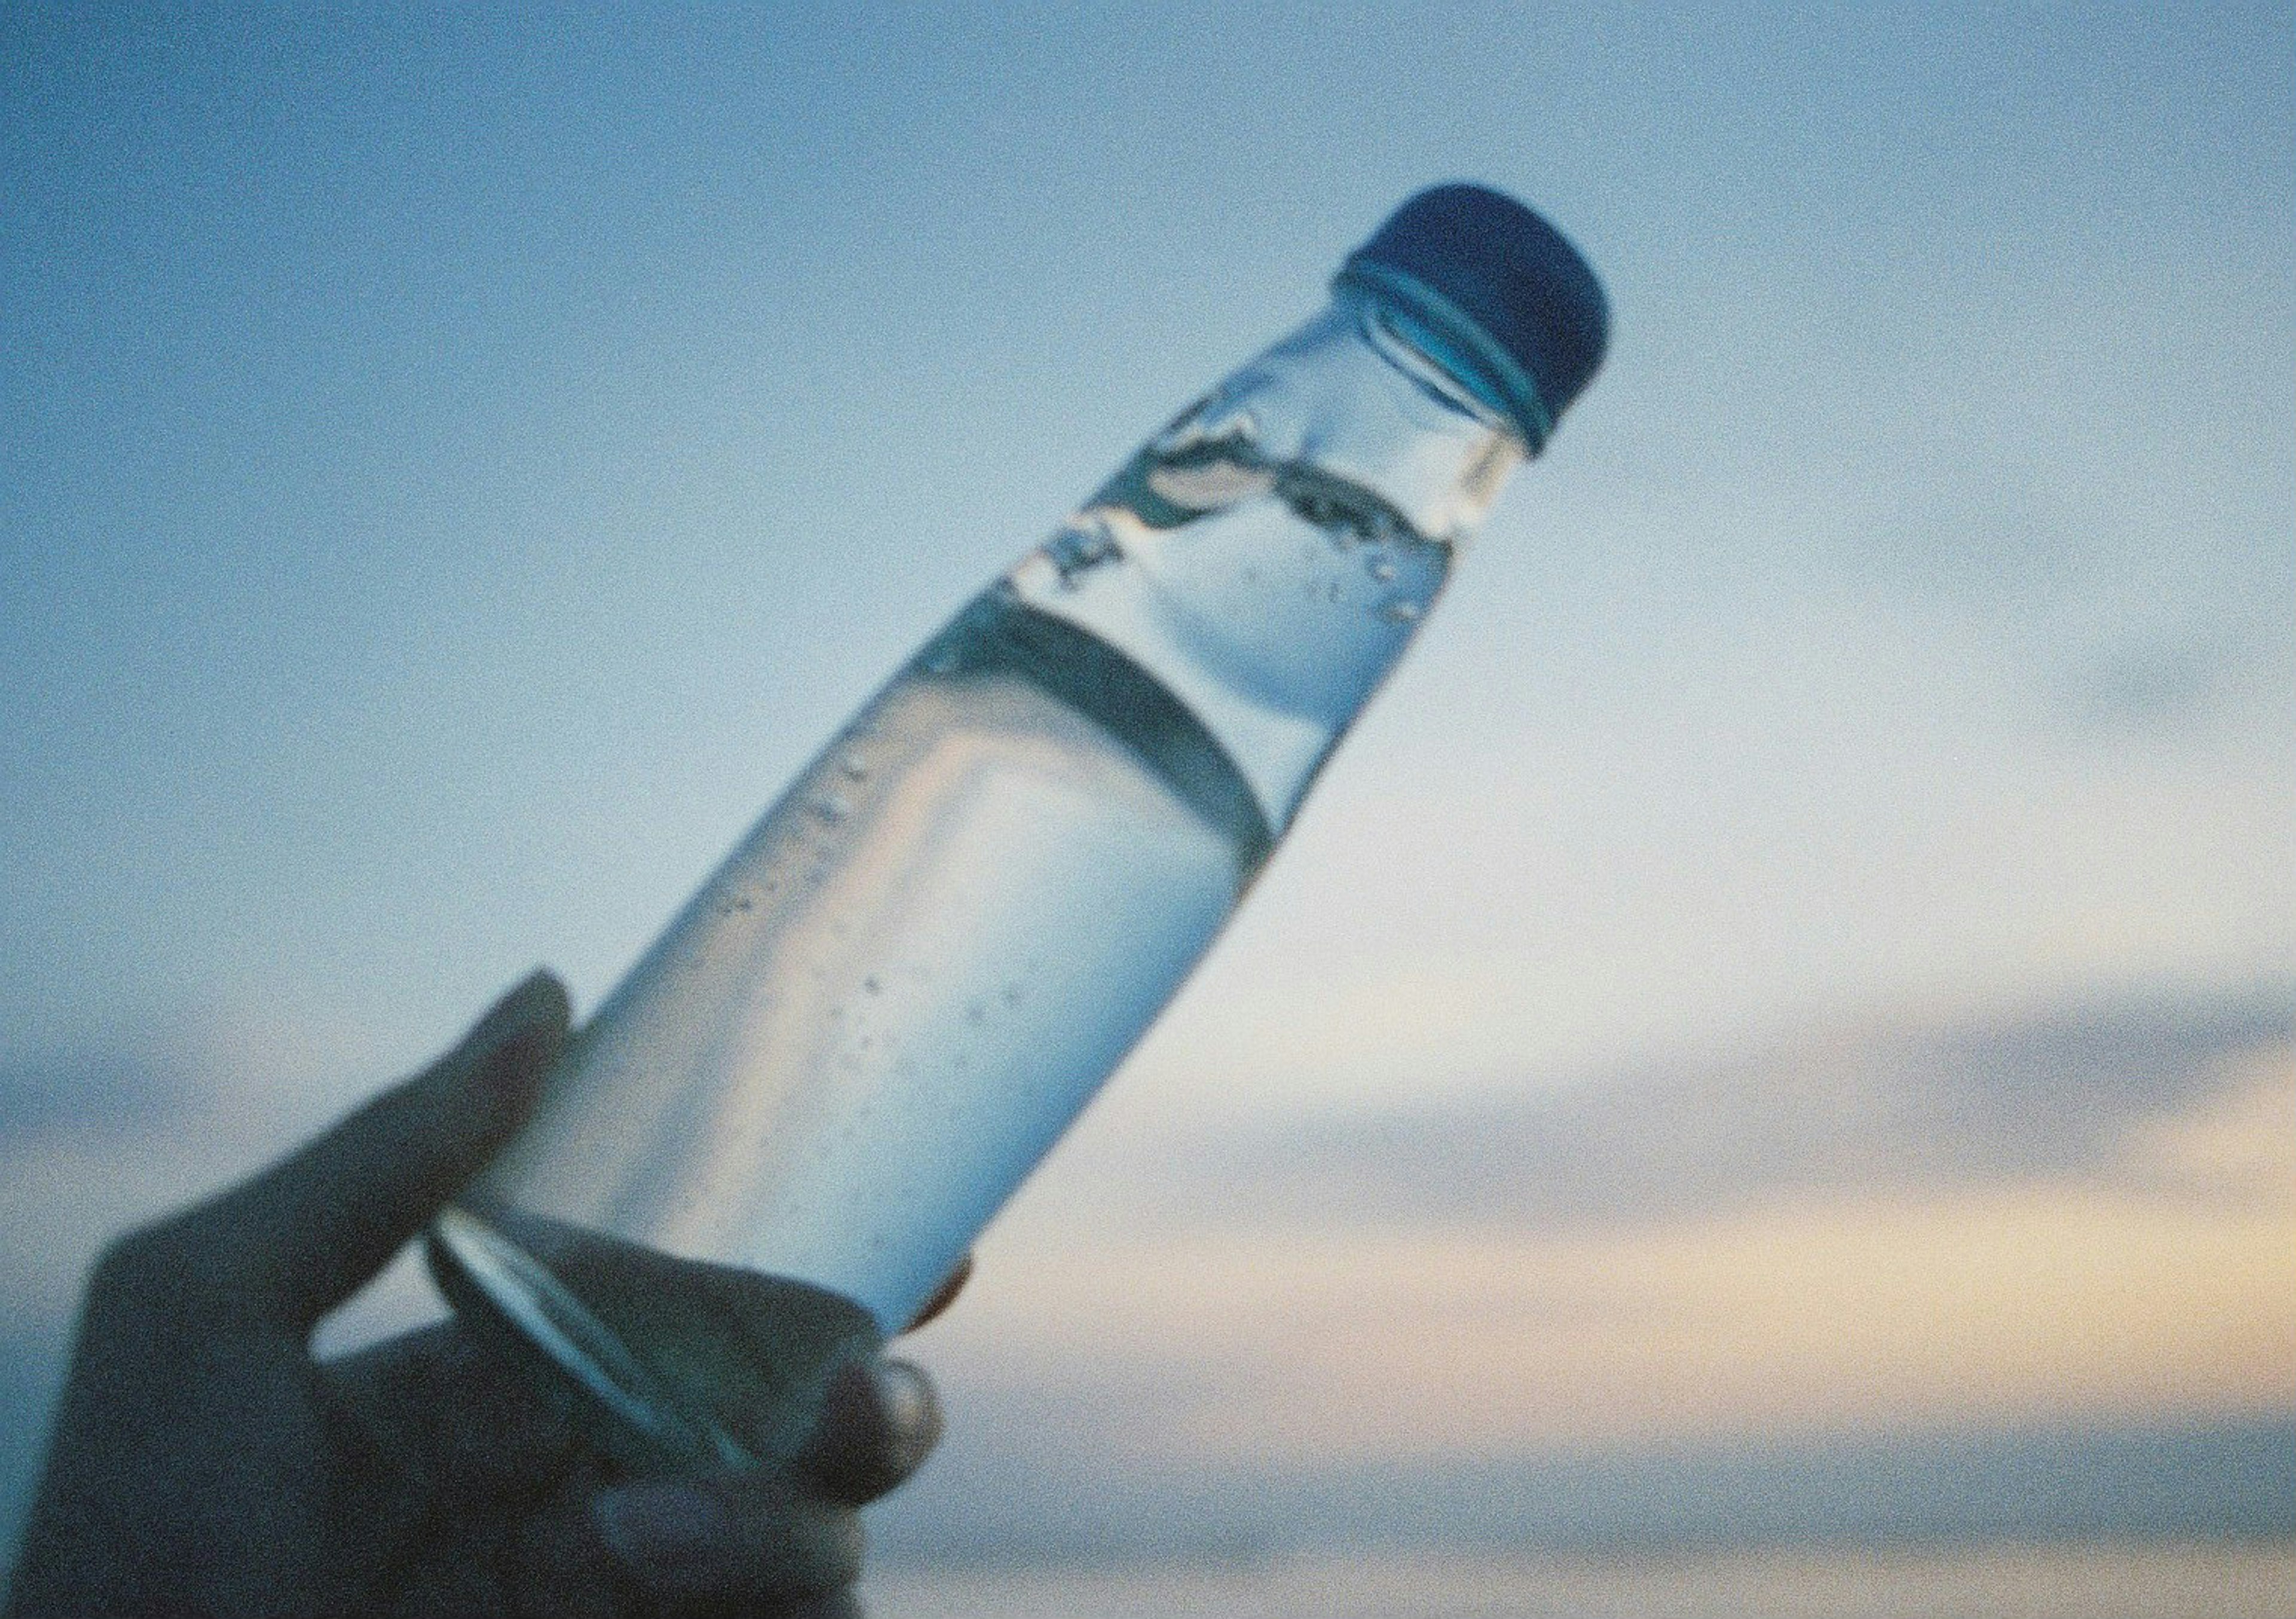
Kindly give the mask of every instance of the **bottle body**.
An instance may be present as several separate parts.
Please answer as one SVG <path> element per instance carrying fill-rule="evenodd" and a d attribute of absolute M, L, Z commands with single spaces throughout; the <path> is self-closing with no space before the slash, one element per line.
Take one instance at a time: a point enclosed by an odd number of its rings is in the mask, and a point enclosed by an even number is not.
<path fill-rule="evenodd" d="M 1524 450 L 1519 433 L 1394 298 L 1344 282 L 1326 310 L 1184 413 L 1053 537 L 973 601 L 882 690 L 763 819 L 574 1040 L 529 1130 L 436 1234 L 434 1255 L 611 1404 L 680 1404 L 708 1430 L 709 1389 L 667 1387 L 646 1353 L 644 1320 L 604 1320 L 577 1298 L 538 1297 L 560 1284 L 504 1232 L 532 1215 L 655 1250 L 796 1279 L 856 1301 L 886 1333 L 907 1321 L 1174 994 L 1246 892 L 1329 753 L 1410 642 L 1447 581 L 1453 556 Z"/>

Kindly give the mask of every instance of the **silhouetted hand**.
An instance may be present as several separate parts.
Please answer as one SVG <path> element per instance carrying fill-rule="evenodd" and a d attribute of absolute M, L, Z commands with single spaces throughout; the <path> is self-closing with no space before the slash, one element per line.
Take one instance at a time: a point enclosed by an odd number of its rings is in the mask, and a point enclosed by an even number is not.
<path fill-rule="evenodd" d="M 8 1614 L 419 1615 L 850 1615 L 861 1543 L 857 1507 L 907 1478 L 939 1437 L 939 1413 L 923 1375 L 897 1361 L 856 1361 L 832 1379 L 812 1440 L 794 1462 L 745 1470 L 630 1476 L 586 1443 L 564 1398 L 455 1321 L 334 1362 L 315 1361 L 308 1343 L 319 1319 L 363 1285 L 488 1162 L 522 1122 L 568 1030 L 568 1000 L 555 978 L 538 973 L 503 999 L 455 1051 L 279 1165 L 202 1206 L 119 1239 L 98 1263 L 86 1295 L 74 1359 L 8 1604 Z M 777 1281 L 742 1276 L 746 1308 L 770 1312 Z"/>

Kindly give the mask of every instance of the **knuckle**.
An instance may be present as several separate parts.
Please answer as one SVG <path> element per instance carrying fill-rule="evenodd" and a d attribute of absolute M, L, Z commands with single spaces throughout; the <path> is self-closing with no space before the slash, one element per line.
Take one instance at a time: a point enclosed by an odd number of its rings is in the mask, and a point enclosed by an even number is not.
<path fill-rule="evenodd" d="M 98 1254 L 91 1268 L 86 1293 L 86 1308 L 91 1315 L 137 1314 L 148 1317 L 181 1313 L 199 1296 L 202 1280 L 211 1270 L 199 1209 L 195 1209 L 133 1228 L 111 1240 Z"/>
<path fill-rule="evenodd" d="M 154 1290 L 175 1266 L 174 1255 L 179 1245 L 172 1231 L 173 1221 L 142 1225 L 114 1238 L 98 1253 L 90 1272 L 88 1292 L 91 1301 L 108 1304 L 131 1303 Z"/>
<path fill-rule="evenodd" d="M 812 1515 L 800 1539 L 797 1584 L 805 1590 L 834 1591 L 857 1583 L 861 1576 L 865 1551 L 865 1533 L 858 1511 L 839 1508 Z"/>
<path fill-rule="evenodd" d="M 823 1501 L 775 1471 L 750 1476 L 729 1476 L 707 1484 L 636 1484 L 610 1492 L 592 1504 L 589 1530 L 621 1575 L 655 1607 L 676 1612 L 690 1607 L 716 1611 L 725 1605 L 769 1603 L 775 1614 L 803 1599 L 829 1596 L 855 1585 L 860 1577 L 865 1544 L 858 1510 Z"/>

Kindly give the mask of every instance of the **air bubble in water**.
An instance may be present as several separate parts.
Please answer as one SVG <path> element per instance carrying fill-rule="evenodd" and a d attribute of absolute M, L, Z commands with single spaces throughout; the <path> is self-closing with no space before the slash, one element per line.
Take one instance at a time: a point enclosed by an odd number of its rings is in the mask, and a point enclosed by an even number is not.
<path fill-rule="evenodd" d="M 857 754 L 849 753 L 841 759 L 840 766 L 842 774 L 849 781 L 859 782 L 866 779 L 868 772 L 865 761 Z"/>
<path fill-rule="evenodd" d="M 834 825 L 843 822 L 851 814 L 851 805 L 839 795 L 832 793 L 824 795 L 814 800 L 810 807 L 815 814 L 826 824 Z"/>
<path fill-rule="evenodd" d="M 1368 571 L 1374 579 L 1382 583 L 1390 582 L 1396 578 L 1398 570 L 1391 562 L 1382 560 L 1372 562 Z"/>
<path fill-rule="evenodd" d="M 1275 473 L 1253 463 L 1213 459 L 1183 465 L 1162 464 L 1146 473 L 1147 487 L 1160 497 L 1186 510 L 1209 511 L 1218 510 L 1264 494 L 1275 486 Z"/>
<path fill-rule="evenodd" d="M 1382 610 L 1382 616 L 1390 622 L 1406 623 L 1415 621 L 1422 616 L 1423 609 L 1417 601 L 1399 599 L 1387 604 Z"/>
<path fill-rule="evenodd" d="M 1104 563 L 1120 560 L 1122 552 L 1117 539 L 1103 521 L 1095 520 L 1062 528 L 1045 547 L 1045 554 L 1054 564 L 1062 589 L 1078 590 L 1079 576 Z"/>

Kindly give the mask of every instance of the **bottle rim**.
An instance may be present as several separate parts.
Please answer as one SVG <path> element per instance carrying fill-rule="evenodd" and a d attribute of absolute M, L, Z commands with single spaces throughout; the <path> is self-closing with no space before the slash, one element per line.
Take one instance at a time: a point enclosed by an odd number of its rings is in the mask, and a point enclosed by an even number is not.
<path fill-rule="evenodd" d="M 1552 435 L 1557 421 L 1527 370 L 1477 322 L 1447 297 L 1414 275 L 1359 255 L 1350 256 L 1332 281 L 1335 289 L 1354 289 L 1383 302 L 1398 305 L 1429 330 L 1443 351 L 1427 356 L 1455 374 L 1460 383 L 1494 409 L 1523 441 L 1529 455 L 1538 455 Z"/>

